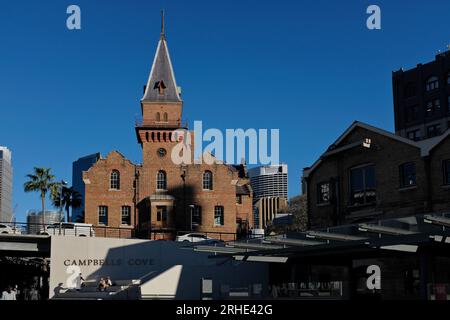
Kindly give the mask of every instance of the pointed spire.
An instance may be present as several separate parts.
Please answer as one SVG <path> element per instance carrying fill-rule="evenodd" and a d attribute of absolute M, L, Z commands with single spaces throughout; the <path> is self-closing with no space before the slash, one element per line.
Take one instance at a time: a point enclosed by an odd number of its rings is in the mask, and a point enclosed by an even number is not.
<path fill-rule="evenodd" d="M 143 97 L 141 101 L 154 102 L 182 102 L 179 91 L 177 86 L 173 69 L 169 53 L 165 36 L 164 10 L 161 10 L 161 33 L 154 59 Z"/>
<path fill-rule="evenodd" d="M 164 14 L 165 14 L 164 10 L 165 9 L 161 10 L 161 39 L 165 39 L 165 27 Z"/>

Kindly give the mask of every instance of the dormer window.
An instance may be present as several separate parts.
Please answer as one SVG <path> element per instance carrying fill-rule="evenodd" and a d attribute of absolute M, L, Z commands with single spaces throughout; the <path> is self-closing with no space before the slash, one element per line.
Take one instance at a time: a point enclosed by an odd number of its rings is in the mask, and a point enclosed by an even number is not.
<path fill-rule="evenodd" d="M 164 81 L 160 80 L 162 81 L 157 81 L 155 84 L 154 89 L 157 89 L 158 90 L 158 94 L 160 95 L 164 95 L 164 91 L 166 88 L 165 83 L 164 85 Z"/>

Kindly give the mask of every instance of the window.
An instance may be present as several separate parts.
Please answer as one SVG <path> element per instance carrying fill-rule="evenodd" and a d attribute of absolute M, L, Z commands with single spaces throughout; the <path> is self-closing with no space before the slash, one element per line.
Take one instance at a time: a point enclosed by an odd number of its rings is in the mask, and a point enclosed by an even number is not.
<path fill-rule="evenodd" d="M 168 121 L 168 116 L 167 112 L 164 112 L 163 117 L 163 121 L 166 122 Z"/>
<path fill-rule="evenodd" d="M 400 187 L 408 187 L 415 186 L 416 184 L 416 168 L 415 163 L 411 162 L 403 164 L 400 167 Z"/>
<path fill-rule="evenodd" d="M 450 185 L 450 159 L 446 159 L 448 160 L 444 160 L 443 163 L 444 180 L 444 184 L 446 185 Z"/>
<path fill-rule="evenodd" d="M 157 206 L 157 221 L 167 222 L 167 207 L 165 206 Z"/>
<path fill-rule="evenodd" d="M 196 205 L 191 209 L 192 211 L 192 224 L 195 225 L 201 225 L 202 223 L 202 210 L 201 206 Z"/>
<path fill-rule="evenodd" d="M 236 195 L 236 203 L 238 204 L 242 204 L 242 195 Z"/>
<path fill-rule="evenodd" d="M 215 206 L 214 213 L 214 225 L 217 226 L 223 226 L 224 224 L 224 207 L 222 206 Z"/>
<path fill-rule="evenodd" d="M 434 124 L 436 125 L 428 126 L 427 129 L 427 136 L 428 138 L 436 136 L 440 134 L 441 133 L 440 128 L 440 124 Z"/>
<path fill-rule="evenodd" d="M 203 175 L 203 189 L 206 190 L 213 190 L 213 176 L 211 171 L 205 171 Z"/>
<path fill-rule="evenodd" d="M 120 175 L 119 171 L 115 170 L 114 169 L 111 173 L 110 178 L 110 189 L 119 190 L 120 188 Z"/>
<path fill-rule="evenodd" d="M 108 225 L 108 207 L 106 206 L 99 206 L 98 211 L 98 223 L 102 225 Z"/>
<path fill-rule="evenodd" d="M 122 206 L 121 209 L 121 224 L 124 225 L 130 225 L 131 223 L 131 207 L 129 206 Z"/>
<path fill-rule="evenodd" d="M 426 83 L 426 91 L 431 91 L 439 88 L 439 84 L 438 77 L 434 76 L 433 76 L 429 78 L 428 79 Z"/>
<path fill-rule="evenodd" d="M 154 89 L 157 89 L 158 90 L 158 94 L 160 95 L 164 95 L 164 92 L 166 88 L 165 84 L 163 80 L 155 82 Z"/>
<path fill-rule="evenodd" d="M 415 141 L 419 141 L 421 138 L 421 133 L 419 129 L 415 130 L 414 130 L 407 132 L 407 135 L 408 139 Z"/>
<path fill-rule="evenodd" d="M 450 71 L 447 75 L 447 84 L 450 84 Z"/>
<path fill-rule="evenodd" d="M 439 99 L 435 99 L 437 100 L 430 101 L 427 103 L 426 108 L 426 115 L 427 117 L 432 116 L 439 112 L 440 110 L 440 101 Z"/>
<path fill-rule="evenodd" d="M 350 174 L 351 205 L 367 205 L 375 203 L 376 199 L 375 171 L 375 165 L 367 165 L 351 169 Z"/>
<path fill-rule="evenodd" d="M 406 116 L 406 120 L 407 122 L 411 122 L 417 120 L 419 117 L 419 106 L 417 105 L 413 105 L 415 106 L 409 106 L 407 109 Z"/>
<path fill-rule="evenodd" d="M 160 120 L 161 122 L 161 116 L 159 112 L 157 112 L 155 118 L 155 120 L 159 122 Z"/>
<path fill-rule="evenodd" d="M 330 184 L 329 182 L 325 182 L 323 183 L 319 183 L 317 186 L 317 196 L 318 194 L 317 203 L 320 204 L 325 204 L 330 202 Z"/>
<path fill-rule="evenodd" d="M 159 170 L 157 174 L 157 190 L 167 190 L 167 181 L 166 172 L 162 170 Z"/>

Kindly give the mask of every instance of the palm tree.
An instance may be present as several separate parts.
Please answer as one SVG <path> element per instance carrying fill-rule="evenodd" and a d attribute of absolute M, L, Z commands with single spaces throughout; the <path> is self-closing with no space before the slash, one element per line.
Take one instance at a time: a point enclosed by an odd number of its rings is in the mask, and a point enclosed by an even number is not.
<path fill-rule="evenodd" d="M 52 189 L 52 194 L 51 194 L 53 205 L 60 208 L 64 208 L 66 212 L 67 216 L 67 222 L 70 222 L 70 207 L 72 210 L 81 206 L 81 195 L 72 187 L 68 188 L 59 184 L 58 188 Z"/>
<path fill-rule="evenodd" d="M 34 172 L 26 176 L 29 180 L 24 183 L 24 192 L 39 192 L 41 201 L 42 211 L 42 223 L 45 224 L 45 200 L 47 192 L 52 190 L 59 184 L 55 182 L 54 183 L 55 177 L 51 172 L 51 168 L 42 168 L 34 167 Z"/>

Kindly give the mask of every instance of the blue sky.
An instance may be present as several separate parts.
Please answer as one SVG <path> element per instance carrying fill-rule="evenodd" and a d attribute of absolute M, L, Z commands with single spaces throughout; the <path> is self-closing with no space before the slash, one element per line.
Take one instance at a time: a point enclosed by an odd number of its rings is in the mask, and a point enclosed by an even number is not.
<path fill-rule="evenodd" d="M 393 131 L 391 72 L 401 67 L 408 68 L 433 59 L 436 52 L 450 43 L 450 2 L 444 0 L 422 1 L 284 1 L 140 1 L 136 0 L 120 1 L 17 1 L 0 3 L 0 145 L 6 145 L 13 151 L 14 173 L 14 205 L 17 204 L 17 221 L 24 221 L 27 209 L 40 208 L 38 194 L 24 194 L 23 187 L 25 176 L 35 166 L 51 167 L 58 178 L 70 181 L 72 160 L 97 151 L 105 155 L 111 150 L 118 149 L 134 162 L 141 162 L 141 151 L 134 134 L 134 119 L 140 112 L 139 100 L 150 69 L 160 30 L 160 8 L 166 9 L 166 33 L 178 84 L 183 88 L 184 116 L 192 126 L 193 120 L 202 120 L 205 128 L 280 128 L 280 159 L 289 165 L 289 192 L 291 196 L 299 193 L 302 168 L 311 164 L 353 120 L 359 120 Z M 79 4 L 82 14 L 82 30 L 70 31 L 66 28 L 66 8 L 71 4 Z M 382 30 L 366 29 L 366 7 L 374 3 L 381 7 Z"/>

